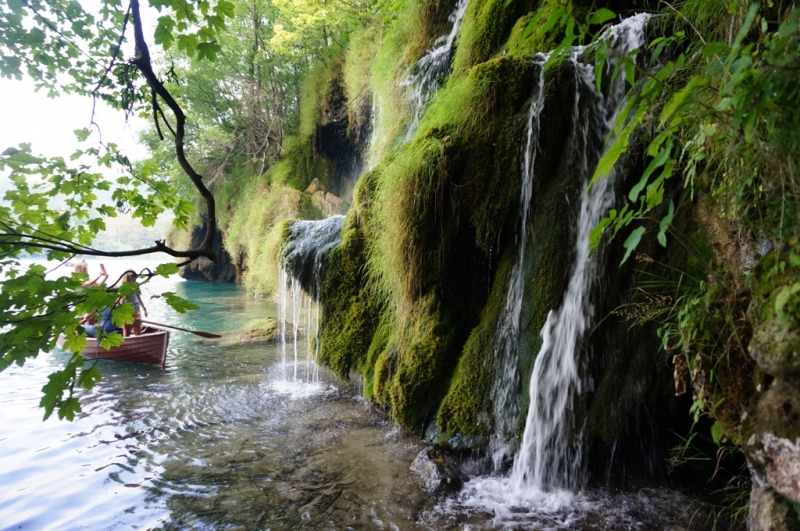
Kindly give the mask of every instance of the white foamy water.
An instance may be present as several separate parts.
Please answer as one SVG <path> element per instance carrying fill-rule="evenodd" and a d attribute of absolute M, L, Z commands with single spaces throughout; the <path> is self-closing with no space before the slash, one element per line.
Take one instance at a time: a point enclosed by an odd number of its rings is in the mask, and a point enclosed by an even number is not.
<path fill-rule="evenodd" d="M 642 531 L 684 529 L 698 529 L 703 526 L 674 527 L 685 514 L 685 504 L 677 494 L 661 489 L 642 489 L 635 493 L 575 492 L 564 489 L 553 489 L 546 491 L 535 488 L 520 491 L 515 489 L 509 478 L 497 477 L 472 478 L 456 497 L 442 500 L 433 510 L 424 514 L 420 520 L 434 527 L 445 521 L 455 528 L 467 531 L 490 530 L 542 530 L 597 531 L 638 530 Z"/>
<path fill-rule="evenodd" d="M 279 280 L 278 293 L 280 328 L 280 342 L 284 365 L 291 363 L 292 370 L 290 376 L 292 381 L 316 382 L 319 378 L 319 371 L 316 362 L 319 351 L 319 334 L 321 279 L 323 260 L 327 253 L 341 241 L 340 233 L 344 220 L 344 216 L 332 216 L 322 220 L 303 220 L 293 222 L 290 227 L 290 237 L 285 247 L 278 274 Z M 312 293 L 307 293 L 303 288 L 302 275 L 308 276 L 305 280 Z M 304 349 L 300 339 L 304 334 L 306 338 Z"/>
<path fill-rule="evenodd" d="M 572 409 L 574 397 L 582 392 L 578 351 L 579 341 L 592 323 L 593 309 L 589 296 L 598 277 L 600 253 L 589 254 L 589 234 L 613 202 L 612 187 L 608 186 L 611 177 L 596 182 L 582 197 L 575 243 L 575 258 L 568 286 L 561 308 L 550 312 L 542 332 L 543 344 L 536 358 L 530 381 L 531 400 L 519 455 L 515 461 L 510 482 L 514 489 L 523 490 L 528 488 L 563 487 L 574 489 L 582 487 L 585 480 L 582 459 L 582 421 L 574 416 Z M 579 128 L 578 139 L 583 139 L 583 149 L 578 152 L 583 180 L 588 186 L 601 153 L 591 153 L 590 134 L 604 138 L 611 129 L 616 114 L 623 101 L 625 86 L 622 76 L 618 76 L 607 95 L 596 93 L 593 68 L 578 61 L 581 48 L 573 52 L 571 59 L 575 67 L 577 86 L 573 121 Z M 644 26 L 650 15 L 639 14 L 609 29 L 603 37 L 612 41 L 610 45 L 624 55 L 644 44 Z M 580 105 L 581 87 L 595 100 L 589 105 Z M 588 108 L 591 113 L 581 112 Z"/>
<path fill-rule="evenodd" d="M 415 131 L 427 105 L 450 71 L 450 63 L 453 49 L 460 31 L 468 0 L 459 0 L 448 20 L 452 23 L 450 32 L 437 38 L 433 45 L 417 62 L 412 69 L 412 73 L 401 82 L 401 86 L 410 88 L 409 97 L 412 109 L 412 120 L 405 138 L 410 139 Z"/>

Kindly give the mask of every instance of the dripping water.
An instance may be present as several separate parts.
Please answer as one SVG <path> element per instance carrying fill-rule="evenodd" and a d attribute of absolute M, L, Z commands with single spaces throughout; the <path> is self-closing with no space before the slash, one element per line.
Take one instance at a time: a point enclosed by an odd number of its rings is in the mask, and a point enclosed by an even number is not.
<path fill-rule="evenodd" d="M 560 309 L 550 312 L 542 332 L 543 344 L 535 360 L 530 382 L 531 401 L 519 455 L 513 466 L 511 482 L 519 488 L 560 487 L 574 489 L 582 487 L 584 480 L 581 443 L 582 435 L 581 422 L 574 416 L 572 407 L 575 396 L 581 394 L 582 386 L 579 371 L 579 342 L 593 321 L 593 307 L 589 296 L 600 274 L 602 253 L 591 254 L 589 250 L 589 234 L 613 202 L 613 187 L 609 185 L 610 177 L 596 181 L 582 196 L 574 249 L 575 257 L 567 290 Z M 579 128 L 578 154 L 584 186 L 588 186 L 596 165 L 604 151 L 605 143 L 593 143 L 591 134 L 598 139 L 607 138 L 623 100 L 625 91 L 624 79 L 618 75 L 606 95 L 596 92 L 593 66 L 578 61 L 583 48 L 575 48 L 570 56 L 578 80 L 573 119 Z M 643 44 L 644 27 L 649 15 L 639 14 L 611 27 L 602 38 L 609 39 L 612 48 L 625 55 Z M 592 100 L 587 107 L 578 104 L 581 93 L 587 93 Z M 593 112 L 581 113 L 581 108 L 589 108 Z M 595 152 L 593 146 L 602 146 Z"/>
<path fill-rule="evenodd" d="M 494 434 L 490 442 L 489 450 L 492 456 L 494 469 L 499 470 L 507 450 L 506 441 L 513 435 L 519 410 L 517 389 L 519 385 L 518 362 L 519 328 L 524 292 L 524 266 L 528 220 L 533 188 L 534 165 L 538 151 L 538 142 L 540 115 L 544 108 L 544 67 L 547 57 L 543 57 L 539 62 L 540 71 L 537 90 L 530 105 L 527 124 L 526 144 L 523 155 L 522 178 L 520 205 L 519 251 L 511 275 L 505 306 L 498 325 L 495 342 L 495 351 L 500 363 L 499 372 L 492 390 L 492 401 L 495 421 Z"/>
<path fill-rule="evenodd" d="M 319 351 L 319 331 L 322 279 L 325 258 L 330 250 L 341 242 L 340 234 L 345 216 L 332 216 L 326 219 L 315 221 L 296 221 L 290 225 L 288 240 L 283 253 L 283 258 L 279 270 L 279 310 L 281 349 L 284 365 L 287 369 L 287 377 L 294 381 L 316 382 L 320 376 L 316 362 Z M 301 360 L 303 334 L 306 340 L 305 361 Z M 291 337 L 287 337 L 288 325 L 291 325 Z M 287 360 L 287 354 L 291 354 L 292 359 Z M 305 324 L 305 331 L 300 325 Z"/>
<path fill-rule="evenodd" d="M 449 33 L 441 36 L 434 42 L 434 46 L 427 51 L 415 64 L 410 75 L 400 83 L 402 87 L 410 87 L 410 100 L 412 108 L 412 121 L 406 134 L 406 141 L 412 137 L 427 105 L 433 95 L 441 86 L 443 80 L 450 73 L 450 65 L 453 49 L 460 30 L 468 2 L 468 0 L 459 0 L 455 8 L 448 19 L 452 25 Z"/>
<path fill-rule="evenodd" d="M 522 442 L 509 477 L 488 476 L 473 478 L 465 487 L 455 503 L 462 508 L 475 508 L 495 514 L 497 523 L 513 528 L 545 513 L 560 515 L 554 528 L 573 529 L 580 517 L 575 508 L 582 503 L 588 511 L 593 504 L 605 503 L 604 498 L 579 492 L 585 485 L 581 443 L 583 422 L 573 411 L 574 402 L 583 389 L 580 373 L 580 344 L 594 317 L 590 295 L 602 271 L 603 250 L 590 254 L 588 246 L 590 232 L 613 201 L 612 175 L 588 187 L 596 166 L 607 145 L 606 139 L 624 98 L 626 88 L 621 75 L 602 94 L 596 90 L 593 66 L 580 61 L 585 48 L 577 46 L 566 58 L 575 76 L 576 88 L 571 110 L 573 127 L 564 155 L 582 191 L 572 252 L 574 256 L 567 288 L 560 307 L 549 314 L 542 332 L 542 346 L 535 360 L 530 382 L 531 403 L 528 411 Z M 492 395 L 497 431 L 491 448 L 496 467 L 505 450 L 501 445 L 512 434 L 518 413 L 518 372 L 521 304 L 525 296 L 523 267 L 526 246 L 534 239 L 527 236 L 532 197 L 533 169 L 538 152 L 539 117 L 529 117 L 524 158 L 519 237 L 520 249 L 510 282 L 505 308 L 498 326 L 496 349 L 500 361 L 500 375 Z M 607 30 L 601 38 L 610 39 L 612 47 L 624 55 L 641 45 L 648 15 L 636 15 Z M 546 78 L 540 76 L 531 106 L 531 114 L 544 110 L 542 87 Z M 607 68 L 614 68 L 612 57 Z"/>

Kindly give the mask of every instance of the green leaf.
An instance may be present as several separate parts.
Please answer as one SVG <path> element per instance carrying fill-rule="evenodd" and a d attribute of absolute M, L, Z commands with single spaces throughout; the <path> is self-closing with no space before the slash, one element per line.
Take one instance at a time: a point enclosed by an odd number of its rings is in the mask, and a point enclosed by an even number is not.
<path fill-rule="evenodd" d="M 170 17 L 166 16 L 159 17 L 154 34 L 154 42 L 164 48 L 164 50 L 168 50 L 174 42 L 173 30 L 176 22 Z"/>
<path fill-rule="evenodd" d="M 657 237 L 658 241 L 663 247 L 667 247 L 666 233 L 673 220 L 675 211 L 674 202 L 670 201 L 669 207 L 668 214 L 661 219 L 659 226 L 659 231 Z"/>
<path fill-rule="evenodd" d="M 602 8 L 591 14 L 588 20 L 589 24 L 596 25 L 603 24 L 608 21 L 616 18 L 617 16 L 614 12 L 606 8 Z"/>
<path fill-rule="evenodd" d="M 26 46 L 35 47 L 43 45 L 45 40 L 45 33 L 41 29 L 37 28 L 32 28 L 27 34 L 24 41 Z"/>
<path fill-rule="evenodd" d="M 693 76 L 690 80 L 681 90 L 674 94 L 663 108 L 659 119 L 660 121 L 660 126 L 663 127 L 667 120 L 673 116 L 673 115 L 691 94 L 697 88 L 708 84 L 708 78 L 701 76 Z"/>
<path fill-rule="evenodd" d="M 668 143 L 668 145 L 658 153 L 654 159 L 649 163 L 640 180 L 630 191 L 628 197 L 631 202 L 637 202 L 640 194 L 646 185 L 651 174 L 658 168 L 665 164 L 671 153 L 672 147 L 671 143 Z"/>
<path fill-rule="evenodd" d="M 91 132 L 92 131 L 87 128 L 83 128 L 81 129 L 77 129 L 73 131 L 75 135 L 79 142 L 83 142 L 87 140 L 91 133 Z"/>
<path fill-rule="evenodd" d="M 185 313 L 191 310 L 196 310 L 200 308 L 197 304 L 191 302 L 171 292 L 166 292 L 161 295 L 170 306 L 176 311 L 180 313 Z"/>
<path fill-rule="evenodd" d="M 631 60 L 626 58 L 623 62 L 624 72 L 625 70 L 626 79 L 627 83 L 632 86 L 635 85 L 635 63 Z"/>
<path fill-rule="evenodd" d="M 99 343 L 102 348 L 107 349 L 121 345 L 124 341 L 124 337 L 119 332 L 113 332 L 100 338 L 99 339 Z"/>
<path fill-rule="evenodd" d="M 613 217 L 609 216 L 605 216 L 590 232 L 589 241 L 589 247 L 592 252 L 599 246 L 602 236 L 607 226 L 613 221 Z M 617 213 L 613 209 L 611 212 Z"/>
<path fill-rule="evenodd" d="M 218 15 L 230 18 L 233 18 L 235 14 L 235 4 L 231 2 L 224 0 L 220 0 L 220 2 L 215 6 L 214 10 Z"/>
<path fill-rule="evenodd" d="M 705 57 L 710 57 L 718 54 L 724 51 L 728 48 L 727 44 L 723 42 L 711 42 L 703 47 L 702 52 Z"/>
<path fill-rule="evenodd" d="M 96 365 L 93 365 L 87 369 L 82 370 L 78 380 L 78 385 L 88 390 L 92 389 L 96 383 L 102 379 L 102 376 L 99 369 Z"/>
<path fill-rule="evenodd" d="M 158 265 L 155 270 L 155 274 L 165 277 L 168 277 L 179 272 L 179 268 L 177 264 L 173 262 L 169 262 L 167 263 L 163 263 Z"/>
<path fill-rule="evenodd" d="M 634 229 L 628 237 L 623 244 L 626 250 L 626 252 L 621 262 L 620 261 L 620 266 L 626 262 L 630 255 L 636 248 L 640 242 L 643 235 L 646 231 L 644 226 Z"/>
<path fill-rule="evenodd" d="M 81 353 L 82 349 L 89 345 L 85 335 L 81 334 L 66 334 L 66 339 L 63 344 L 62 348 L 75 354 Z"/>
<path fill-rule="evenodd" d="M 719 444 L 722 439 L 723 439 L 725 435 L 725 431 L 723 425 L 719 421 L 715 421 L 711 428 L 711 433 L 712 439 L 715 444 Z"/>
<path fill-rule="evenodd" d="M 69 397 L 60 404 L 58 408 L 58 416 L 60 420 L 65 419 L 69 421 L 73 421 L 76 414 L 81 412 L 80 403 L 76 397 Z"/>
<path fill-rule="evenodd" d="M 785 309 L 791 298 L 799 292 L 800 292 L 800 282 L 797 282 L 789 286 L 783 286 L 775 296 L 774 307 L 775 314 L 780 316 L 787 317 Z"/>
<path fill-rule="evenodd" d="M 221 50 L 221 46 L 215 43 L 211 42 L 207 42 L 205 43 L 200 43 L 197 47 L 197 58 L 201 60 L 206 59 L 212 62 L 216 60 L 216 56 Z"/>

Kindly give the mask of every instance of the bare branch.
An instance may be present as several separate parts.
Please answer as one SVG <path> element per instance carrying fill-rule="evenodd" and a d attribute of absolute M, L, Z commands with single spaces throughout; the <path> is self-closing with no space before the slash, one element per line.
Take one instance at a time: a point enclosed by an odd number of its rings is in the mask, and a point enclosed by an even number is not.
<path fill-rule="evenodd" d="M 207 225 L 207 231 L 203 241 L 198 248 L 183 252 L 174 250 L 168 247 L 162 242 L 156 242 L 157 251 L 166 252 L 173 256 L 192 258 L 203 256 L 215 261 L 213 245 L 214 236 L 216 231 L 216 221 L 215 202 L 213 196 L 203 182 L 203 178 L 195 170 L 187 159 L 184 151 L 185 115 L 181 107 L 154 73 L 148 46 L 144 38 L 139 0 L 130 0 L 130 6 L 134 31 L 135 53 L 132 62 L 142 74 L 150 87 L 167 105 L 173 113 L 176 119 L 175 138 L 175 150 L 178 161 L 181 167 L 200 193 L 206 203 Z M 134 254 L 124 254 L 115 256 L 132 256 L 145 253 L 137 252 Z"/>

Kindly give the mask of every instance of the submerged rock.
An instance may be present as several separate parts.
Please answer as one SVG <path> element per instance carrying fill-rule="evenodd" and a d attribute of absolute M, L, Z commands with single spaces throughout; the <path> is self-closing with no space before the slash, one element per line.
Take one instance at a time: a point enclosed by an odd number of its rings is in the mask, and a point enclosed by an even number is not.
<path fill-rule="evenodd" d="M 422 482 L 421 486 L 427 493 L 454 492 L 460 490 L 464 482 L 469 481 L 469 477 L 460 471 L 456 462 L 451 456 L 435 446 L 429 446 L 419 453 L 411 465 L 411 470 L 421 476 Z"/>
<path fill-rule="evenodd" d="M 278 319 L 274 317 L 265 317 L 267 318 L 250 321 L 246 324 L 245 328 L 233 334 L 227 334 L 220 341 L 220 346 L 226 346 L 247 343 L 265 343 L 277 341 L 280 335 L 280 325 Z"/>

